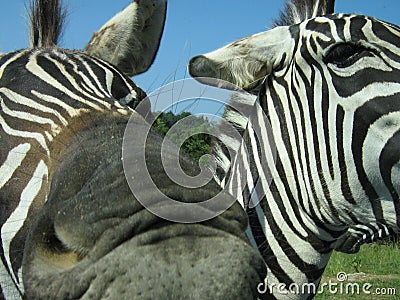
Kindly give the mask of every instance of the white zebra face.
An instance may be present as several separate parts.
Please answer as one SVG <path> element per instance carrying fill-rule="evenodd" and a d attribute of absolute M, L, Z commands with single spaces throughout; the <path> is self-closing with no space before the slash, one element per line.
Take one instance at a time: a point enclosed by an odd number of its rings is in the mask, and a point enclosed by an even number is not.
<path fill-rule="evenodd" d="M 189 72 L 194 77 L 209 77 L 219 79 L 230 82 L 243 89 L 250 90 L 254 87 L 258 86 L 263 79 L 281 66 L 289 63 L 290 56 L 285 54 L 293 52 L 295 45 L 295 41 L 291 35 L 289 27 L 278 27 L 273 30 L 257 34 L 251 36 L 234 42 L 222 48 L 204 55 L 198 56 L 191 59 L 189 66 Z"/>
<path fill-rule="evenodd" d="M 286 151 L 277 150 L 279 156 L 287 155 L 286 160 L 292 164 L 281 168 L 292 168 L 293 173 L 300 174 L 298 180 L 308 176 L 314 185 L 312 193 L 306 186 L 308 197 L 317 198 L 318 206 L 331 213 L 327 219 L 346 224 L 380 222 L 398 229 L 400 224 L 400 170 L 400 29 L 395 26 L 369 17 L 353 15 L 332 15 L 313 19 L 288 27 L 279 27 L 263 33 L 243 39 L 210 53 L 192 59 L 189 66 L 190 74 L 195 77 L 211 77 L 226 80 L 249 90 L 266 77 L 259 99 L 270 119 L 276 140 L 282 140 L 281 150 L 284 146 Z M 289 174 L 286 169 L 281 175 Z"/>

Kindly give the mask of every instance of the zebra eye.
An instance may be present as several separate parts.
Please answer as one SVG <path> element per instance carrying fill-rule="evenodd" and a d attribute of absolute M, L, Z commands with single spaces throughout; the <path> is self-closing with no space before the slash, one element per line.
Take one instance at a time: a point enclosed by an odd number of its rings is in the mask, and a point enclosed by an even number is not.
<path fill-rule="evenodd" d="M 361 55 L 367 51 L 364 47 L 352 44 L 343 43 L 335 46 L 331 48 L 323 60 L 326 64 L 330 63 L 342 68 L 347 67 L 351 65 L 359 59 Z"/>

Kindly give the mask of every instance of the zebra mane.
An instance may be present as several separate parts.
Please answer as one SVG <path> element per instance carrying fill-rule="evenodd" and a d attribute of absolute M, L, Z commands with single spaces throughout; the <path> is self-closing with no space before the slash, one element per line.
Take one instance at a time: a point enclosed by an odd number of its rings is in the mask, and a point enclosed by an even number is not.
<path fill-rule="evenodd" d="M 299 23 L 307 19 L 328 14 L 334 13 L 334 8 L 335 0 L 292 0 L 286 2 L 284 10 L 280 12 L 280 18 L 273 20 L 273 27 L 282 26 L 288 26 Z"/>
<path fill-rule="evenodd" d="M 217 167 L 214 179 L 222 186 L 224 186 L 226 178 L 229 177 L 230 169 L 232 161 L 238 152 L 243 140 L 243 136 L 245 132 L 253 106 L 257 98 L 255 95 L 244 93 L 233 93 L 224 112 L 223 117 L 228 124 L 220 124 L 217 128 L 217 137 L 213 142 L 213 153 Z"/>
<path fill-rule="evenodd" d="M 62 33 L 66 17 L 66 8 L 62 5 L 61 0 L 30 0 L 29 5 L 29 10 L 28 12 L 30 21 L 31 43 L 31 47 L 52 47 L 57 46 Z"/>

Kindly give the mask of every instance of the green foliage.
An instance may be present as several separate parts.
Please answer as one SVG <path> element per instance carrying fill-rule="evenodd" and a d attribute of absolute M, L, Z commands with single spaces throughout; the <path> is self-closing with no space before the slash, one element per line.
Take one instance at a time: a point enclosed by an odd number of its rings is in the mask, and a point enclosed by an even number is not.
<path fill-rule="evenodd" d="M 360 277 L 351 277 L 343 283 L 359 283 L 361 287 L 363 283 L 368 283 L 372 285 L 370 290 L 373 294 L 365 294 L 361 293 L 356 295 L 348 294 L 342 294 L 338 293 L 334 294 L 325 289 L 323 294 L 318 294 L 315 298 L 316 300 L 331 299 L 338 299 L 342 300 L 353 299 L 399 299 L 400 287 L 400 248 L 399 243 L 381 243 L 363 245 L 358 253 L 354 254 L 347 254 L 334 252 L 324 273 L 322 280 L 325 283 L 330 281 L 337 282 L 336 275 L 340 272 L 344 272 L 347 274 L 361 273 Z M 386 289 L 387 294 L 374 295 L 377 289 Z M 389 293 L 389 288 L 393 293 L 395 288 L 395 295 Z"/>
<path fill-rule="evenodd" d="M 213 132 L 214 128 L 213 124 L 203 117 L 197 117 L 188 112 L 183 112 L 176 115 L 170 111 L 165 113 L 161 113 L 154 124 L 154 128 L 163 135 L 167 135 L 168 139 L 180 146 L 181 143 L 182 145 L 180 149 L 197 161 L 205 154 L 209 154 L 211 150 L 212 136 L 203 132 Z"/>
<path fill-rule="evenodd" d="M 362 266 L 362 262 L 360 258 L 354 258 L 351 264 L 354 269 L 354 272 L 358 273 L 359 272 L 360 272 Z"/>
<path fill-rule="evenodd" d="M 164 122 L 162 120 L 158 118 L 155 122 L 153 126 L 157 131 L 163 135 L 164 135 L 168 132 L 168 128 Z"/>

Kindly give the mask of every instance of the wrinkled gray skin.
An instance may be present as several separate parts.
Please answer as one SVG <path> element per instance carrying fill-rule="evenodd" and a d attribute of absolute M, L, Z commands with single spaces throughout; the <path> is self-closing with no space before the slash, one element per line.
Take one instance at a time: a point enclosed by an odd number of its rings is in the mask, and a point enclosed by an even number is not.
<path fill-rule="evenodd" d="M 79 136 L 62 134 L 57 138 L 66 146 L 53 150 L 59 163 L 51 168 L 52 182 L 48 201 L 35 221 L 27 240 L 23 265 L 25 290 L 27 299 L 244 299 L 256 298 L 256 287 L 265 277 L 264 262 L 247 242 L 244 233 L 248 219 L 238 203 L 216 218 L 200 224 L 181 224 L 168 222 L 155 216 L 142 207 L 132 194 L 125 179 L 121 157 L 122 139 L 128 117 L 102 115 L 97 117 L 91 116 L 90 122 L 85 122 L 85 128 L 80 124 L 72 124 L 72 132 L 80 131 Z M 162 192 L 181 201 L 190 202 L 202 201 L 219 192 L 218 186 L 212 182 L 206 188 L 191 190 L 180 187 L 170 181 L 162 170 L 159 156 L 161 139 L 157 134 L 152 133 L 149 138 L 147 150 L 148 169 Z M 182 158 L 182 168 L 190 174 L 197 173 L 197 166 L 187 158 Z M 138 135 L 145 132 L 144 121 L 138 114 L 136 118 Z M 132 141 L 132 151 L 135 152 L 135 141 Z"/>

